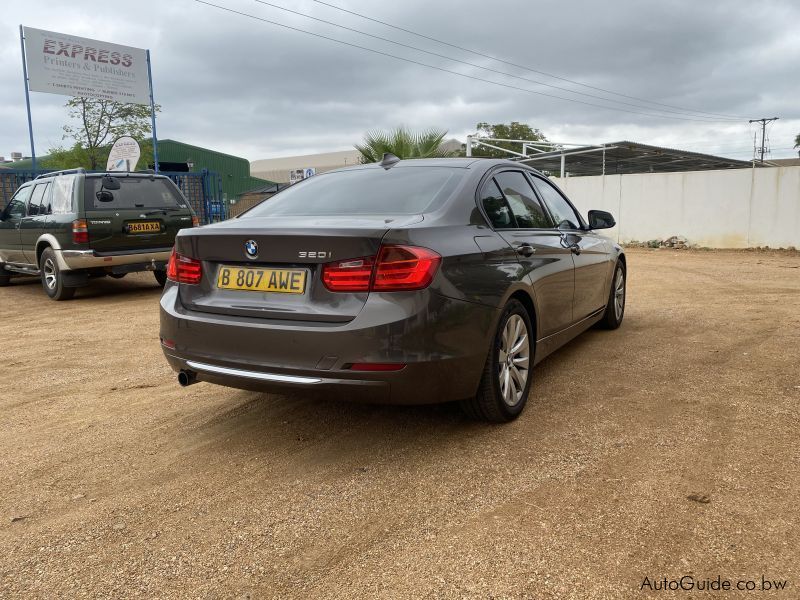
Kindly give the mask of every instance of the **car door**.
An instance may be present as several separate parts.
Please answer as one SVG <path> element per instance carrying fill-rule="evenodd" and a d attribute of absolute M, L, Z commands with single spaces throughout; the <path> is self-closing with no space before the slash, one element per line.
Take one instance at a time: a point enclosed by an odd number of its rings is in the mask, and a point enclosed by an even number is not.
<path fill-rule="evenodd" d="M 532 180 L 541 198 L 549 211 L 562 239 L 562 244 L 572 251 L 575 268 L 574 319 L 576 323 L 605 306 L 607 302 L 608 284 L 613 266 L 609 262 L 609 248 L 604 238 L 585 228 L 579 215 L 567 198 L 549 181 L 539 176 L 531 175 Z"/>
<path fill-rule="evenodd" d="M 22 220 L 25 216 L 27 202 L 32 190 L 32 186 L 25 186 L 18 189 L 2 213 L 0 221 L 0 261 L 10 263 L 25 263 L 24 257 L 21 250 L 20 233 L 19 227 Z"/>
<path fill-rule="evenodd" d="M 46 224 L 51 186 L 50 181 L 42 181 L 35 184 L 27 204 L 26 216 L 21 219 L 19 230 L 21 249 L 26 261 L 31 264 L 36 264 L 36 243 L 43 232 Z"/>
<path fill-rule="evenodd" d="M 530 184 L 521 171 L 509 170 L 498 173 L 484 184 L 482 195 L 483 207 L 495 229 L 516 252 L 518 261 L 525 267 L 527 281 L 532 288 L 537 308 L 538 336 L 542 338 L 556 333 L 568 327 L 573 320 L 574 270 L 572 252 L 562 245 L 560 232 L 554 229 L 551 220 L 537 198 Z"/>

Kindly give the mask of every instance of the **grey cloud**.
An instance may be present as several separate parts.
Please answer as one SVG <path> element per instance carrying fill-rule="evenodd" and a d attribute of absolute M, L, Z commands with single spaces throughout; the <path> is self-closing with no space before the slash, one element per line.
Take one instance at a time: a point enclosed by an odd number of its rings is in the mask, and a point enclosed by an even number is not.
<path fill-rule="evenodd" d="M 28 148 L 16 23 L 152 48 L 156 99 L 164 107 L 158 122 L 160 135 L 257 159 L 276 155 L 347 148 L 368 129 L 406 124 L 413 127 L 442 126 L 461 138 L 479 121 L 526 121 L 563 141 L 599 142 L 635 136 L 639 141 L 692 146 L 709 151 L 729 147 L 741 157 L 751 142 L 747 123 L 724 125 L 654 118 L 582 105 L 490 85 L 292 32 L 186 0 L 168 3 L 144 0 L 126 21 L 106 9 L 104 2 L 84 0 L 70 3 L 30 2 L 5 8 L 0 46 L 0 111 L 3 115 L 0 154 Z M 590 1 L 486 1 L 374 3 L 363 0 L 330 0 L 347 8 L 467 47 L 599 87 L 699 110 L 752 117 L 780 115 L 782 119 L 772 128 L 772 147 L 788 149 L 800 127 L 800 114 L 796 106 L 800 83 L 796 67 L 800 51 L 794 25 L 800 21 L 800 8 L 793 2 L 639 2 L 632 0 L 604 3 Z M 248 0 L 211 0 L 219 4 L 343 40 L 470 75 L 599 104 L 603 102 L 482 71 L 293 16 Z M 358 19 L 310 1 L 273 0 L 277 4 L 460 59 L 588 93 L 604 94 L 496 63 Z M 39 153 L 60 140 L 64 98 L 33 93 L 35 135 Z"/>

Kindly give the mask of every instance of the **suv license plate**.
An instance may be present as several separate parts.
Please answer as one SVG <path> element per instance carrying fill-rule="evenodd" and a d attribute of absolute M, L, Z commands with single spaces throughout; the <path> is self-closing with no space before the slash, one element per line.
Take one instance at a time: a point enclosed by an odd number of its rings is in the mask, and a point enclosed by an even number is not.
<path fill-rule="evenodd" d="M 149 233 L 159 233 L 161 230 L 161 226 L 159 222 L 155 221 L 145 221 L 141 222 L 136 222 L 128 223 L 127 227 L 128 233 L 132 234 Z"/>
<path fill-rule="evenodd" d="M 300 294 L 304 294 L 306 279 L 306 270 L 278 269 L 245 268 L 230 266 L 221 266 L 218 274 L 217 287 L 221 289 Z"/>

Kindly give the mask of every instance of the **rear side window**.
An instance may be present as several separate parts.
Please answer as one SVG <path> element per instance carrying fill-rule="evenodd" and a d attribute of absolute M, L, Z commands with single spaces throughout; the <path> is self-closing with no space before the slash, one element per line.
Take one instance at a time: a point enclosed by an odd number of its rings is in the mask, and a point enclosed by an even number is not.
<path fill-rule="evenodd" d="M 186 208 L 186 204 L 175 187 L 166 180 L 161 178 L 152 179 L 145 177 L 117 177 L 113 178 L 120 183 L 120 189 L 114 190 L 102 189 L 103 192 L 108 192 L 107 200 L 100 200 L 102 177 L 87 177 L 85 181 L 85 196 L 86 206 L 99 210 L 106 209 L 174 208 Z"/>
<path fill-rule="evenodd" d="M 551 228 L 552 224 L 546 215 L 533 190 L 522 172 L 510 171 L 498 174 L 495 179 L 503 193 L 516 219 L 518 228 Z"/>
<path fill-rule="evenodd" d="M 401 215 L 419 214 L 438 208 L 452 193 L 463 176 L 463 169 L 441 167 L 397 167 L 387 170 L 370 168 L 319 175 L 292 186 L 247 212 L 242 218 L 269 216 Z"/>
<path fill-rule="evenodd" d="M 559 229 L 580 229 L 581 222 L 578 216 L 571 206 L 561 194 L 550 184 L 536 177 L 533 177 L 534 184 L 542 197 Z"/>
<path fill-rule="evenodd" d="M 485 212 L 490 222 L 495 229 L 515 228 L 516 224 L 514 217 L 508 204 L 499 189 L 493 178 L 484 184 L 481 193 L 481 202 Z"/>
<path fill-rule="evenodd" d="M 52 191 L 50 195 L 50 204 L 48 213 L 59 214 L 67 214 L 75 212 L 73 205 L 73 194 L 74 184 L 76 177 L 73 175 L 62 175 L 54 178 L 52 182 Z"/>

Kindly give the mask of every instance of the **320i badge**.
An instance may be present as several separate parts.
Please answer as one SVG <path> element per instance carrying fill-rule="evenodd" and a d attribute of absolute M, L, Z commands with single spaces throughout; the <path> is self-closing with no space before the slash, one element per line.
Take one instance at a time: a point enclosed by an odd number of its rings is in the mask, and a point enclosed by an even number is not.
<path fill-rule="evenodd" d="M 275 391 L 304 389 L 347 399 L 412 404 L 459 401 L 469 416 L 495 422 L 511 421 L 522 412 L 530 392 L 534 364 L 594 324 L 613 330 L 621 324 L 625 309 L 626 261 L 622 248 L 596 231 L 615 226 L 614 218 L 605 211 L 590 211 L 585 221 L 559 189 L 538 171 L 504 160 L 447 159 L 405 160 L 387 155 L 382 162 L 329 172 L 298 183 L 234 219 L 178 234 L 168 268 L 168 281 L 161 300 L 161 344 L 182 386 L 204 381 L 250 390 Z"/>

